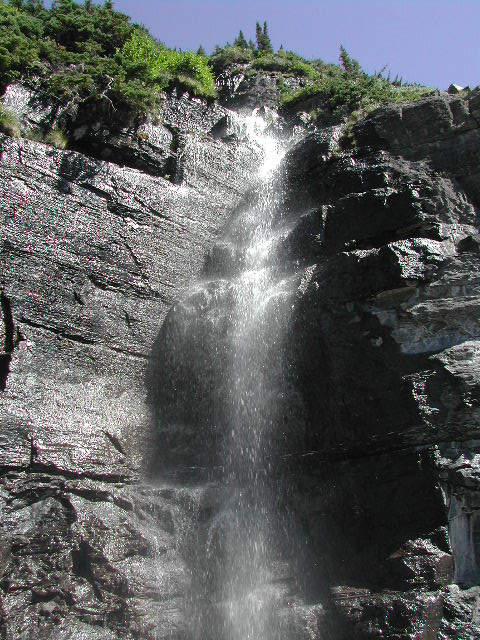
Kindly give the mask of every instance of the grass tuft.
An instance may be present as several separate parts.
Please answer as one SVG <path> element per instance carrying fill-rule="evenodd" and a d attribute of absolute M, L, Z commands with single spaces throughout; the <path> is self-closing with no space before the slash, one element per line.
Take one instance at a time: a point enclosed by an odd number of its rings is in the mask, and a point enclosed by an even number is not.
<path fill-rule="evenodd" d="M 58 149 L 62 150 L 67 148 L 69 141 L 67 136 L 61 129 L 55 128 L 46 134 L 44 141 L 48 144 Z"/>
<path fill-rule="evenodd" d="M 0 131 L 5 134 L 12 137 L 18 138 L 21 134 L 21 130 L 19 121 L 15 114 L 8 110 L 2 105 L 0 103 Z"/>

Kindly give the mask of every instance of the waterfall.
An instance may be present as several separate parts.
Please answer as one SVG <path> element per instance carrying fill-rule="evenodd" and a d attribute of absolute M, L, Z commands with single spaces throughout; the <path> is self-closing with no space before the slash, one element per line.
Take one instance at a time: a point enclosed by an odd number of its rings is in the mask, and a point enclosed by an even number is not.
<path fill-rule="evenodd" d="M 301 437 L 302 430 L 292 406 L 290 385 L 284 362 L 284 346 L 296 282 L 277 258 L 277 251 L 288 226 L 281 206 L 283 197 L 281 161 L 297 134 L 288 139 L 270 133 L 274 115 L 265 110 L 263 118 L 258 112 L 248 117 L 232 115 L 232 126 L 245 143 L 257 149 L 256 186 L 230 226 L 225 236 L 213 250 L 206 280 L 195 285 L 184 300 L 174 306 L 162 329 L 161 370 L 158 383 L 159 425 L 162 435 L 164 461 L 173 468 L 189 463 L 191 469 L 212 466 L 222 470 L 215 480 L 217 496 L 208 525 L 197 524 L 198 533 L 204 528 L 204 543 L 199 542 L 200 532 L 192 541 L 189 555 L 194 577 L 190 602 L 191 634 L 197 640 L 272 640 L 287 637 L 293 584 L 298 568 L 293 567 L 302 553 L 291 548 L 300 538 L 286 500 L 287 489 L 282 484 L 276 467 L 282 455 L 295 449 L 294 441 Z M 198 558 L 203 543 L 205 550 L 205 557 Z"/>
<path fill-rule="evenodd" d="M 279 548 L 288 536 L 288 516 L 278 510 L 278 480 L 272 481 L 272 454 L 281 452 L 284 433 L 286 390 L 282 346 L 288 320 L 291 292 L 290 282 L 281 278 L 275 259 L 276 242 L 280 235 L 282 176 L 278 168 L 289 145 L 268 132 L 265 120 L 255 113 L 238 121 L 252 144 L 260 145 L 263 159 L 258 168 L 257 199 L 236 218 L 224 241 L 234 248 L 233 302 L 230 313 L 229 351 L 226 426 L 220 461 L 224 469 L 224 501 L 216 524 L 211 529 L 207 549 L 212 554 L 211 563 L 218 563 L 217 553 L 222 556 L 222 566 L 218 573 L 218 635 L 226 640 L 270 640 L 284 635 L 281 629 L 284 623 L 278 613 L 288 596 L 279 578 L 285 570 L 283 558 Z"/>
<path fill-rule="evenodd" d="M 235 221 L 230 236 L 242 244 L 242 272 L 235 280 L 233 319 L 229 430 L 224 447 L 224 460 L 228 481 L 234 489 L 230 495 L 225 532 L 225 549 L 226 563 L 222 589 L 223 636 L 229 640 L 267 640 L 273 636 L 273 608 L 278 595 L 269 586 L 272 537 L 272 521 L 268 455 L 278 417 L 275 393 L 281 392 L 274 378 L 281 375 L 282 362 L 278 348 L 282 332 L 281 302 L 286 294 L 275 278 L 274 269 L 269 262 L 273 246 L 273 226 L 281 180 L 276 170 L 285 152 L 285 146 L 263 131 L 264 121 L 256 114 L 247 119 L 247 132 L 262 148 L 265 157 L 259 171 L 258 200 Z"/>

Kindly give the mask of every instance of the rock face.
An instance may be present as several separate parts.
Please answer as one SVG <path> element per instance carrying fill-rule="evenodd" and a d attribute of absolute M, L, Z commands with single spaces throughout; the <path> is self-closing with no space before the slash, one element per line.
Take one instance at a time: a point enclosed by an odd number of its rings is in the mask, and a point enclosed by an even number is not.
<path fill-rule="evenodd" d="M 473 638 L 479 635 L 479 584 L 477 528 L 478 420 L 479 279 L 478 222 L 474 182 L 463 181 L 456 161 L 440 173 L 426 151 L 435 124 L 426 122 L 423 142 L 417 135 L 416 146 L 389 144 L 363 133 L 391 114 L 383 109 L 355 131 L 358 146 L 354 154 L 336 154 L 337 127 L 308 135 L 288 153 L 284 163 L 285 178 L 272 235 L 274 246 L 267 265 L 287 290 L 284 309 L 291 310 L 282 363 L 271 359 L 271 369 L 284 369 L 280 396 L 269 386 L 278 417 L 278 439 L 268 442 L 284 541 L 274 540 L 278 553 L 268 561 L 269 577 L 261 588 L 277 593 L 276 637 L 351 639 L 356 638 Z M 231 638 L 222 629 L 222 590 L 217 581 L 227 570 L 228 512 L 239 514 L 235 492 L 222 500 L 228 475 L 220 466 L 229 424 L 228 398 L 235 384 L 230 377 L 239 274 L 245 269 L 244 242 L 235 225 L 211 252 L 203 281 L 170 310 L 157 341 L 157 369 L 152 402 L 165 448 L 162 464 L 177 471 L 195 468 L 199 485 L 206 475 L 203 519 L 187 560 L 196 580 L 190 591 L 201 610 L 199 639 L 215 627 L 217 636 Z M 450 127 L 443 135 L 443 163 L 475 148 Z M 413 121 L 432 111 L 439 112 L 455 100 L 434 97 L 409 107 Z M 281 344 L 279 323 L 269 325 Z M 470 128 L 468 136 L 478 136 L 478 129 Z M 472 105 L 461 104 L 465 114 Z"/>
<path fill-rule="evenodd" d="M 178 137 L 174 154 L 166 136 L 163 151 L 173 167 L 172 182 L 133 169 L 31 141 L 1 137 L 2 210 L 1 285 L 1 434 L 0 447 L 2 517 L 1 612 L 3 638 L 142 638 L 183 637 L 186 624 L 183 613 L 185 585 L 189 578 L 177 547 L 185 521 L 178 504 L 189 504 L 188 492 L 161 486 L 145 486 L 141 479 L 155 462 L 150 455 L 153 439 L 145 396 L 146 367 L 158 328 L 179 291 L 200 272 L 207 251 L 247 187 L 258 150 L 238 141 L 213 140 L 208 131 L 228 112 L 218 107 L 209 108 L 195 100 L 170 98 L 165 118 Z"/>
<path fill-rule="evenodd" d="M 295 362 L 297 382 L 307 408 L 306 456 L 298 456 L 299 474 L 304 476 L 298 498 L 301 515 L 310 533 L 315 557 L 322 558 L 321 574 L 327 577 L 338 629 L 334 638 L 475 638 L 478 634 L 479 558 L 476 510 L 479 420 L 478 351 L 480 344 L 478 223 L 476 161 L 479 130 L 475 114 L 476 93 L 468 103 L 456 98 L 431 98 L 415 104 L 381 110 L 356 129 L 357 154 L 324 161 L 308 139 L 304 144 L 307 172 L 297 160 L 305 155 L 301 147 L 291 154 L 290 169 L 296 193 L 307 192 L 311 209 L 294 224 L 287 254 L 305 266 L 304 284 L 299 288 L 292 320 L 290 359 Z"/>
<path fill-rule="evenodd" d="M 479 148 L 480 90 L 478 88 L 468 94 L 466 99 L 456 96 L 444 95 L 422 100 L 408 105 L 394 105 L 378 112 L 356 128 L 355 137 L 360 145 L 366 144 L 372 148 L 386 148 L 403 157 L 413 160 L 426 160 L 434 171 L 447 172 L 457 179 L 465 191 L 476 204 L 480 203 L 479 180 Z"/>
<path fill-rule="evenodd" d="M 150 124 L 146 138 L 129 129 L 97 139 L 96 159 L 75 151 L 58 151 L 40 143 L 1 137 L 2 230 L 0 299 L 1 630 L 5 640 L 56 639 L 224 638 L 216 623 L 220 607 L 217 581 L 223 572 L 224 472 L 218 460 L 228 425 L 223 398 L 228 385 L 229 336 L 235 293 L 232 283 L 246 261 L 231 221 L 259 196 L 249 182 L 260 152 L 233 127 L 227 109 L 173 96 L 166 100 L 162 125 Z M 288 329 L 276 367 L 286 367 L 289 392 L 276 398 L 279 435 L 271 444 L 271 484 L 279 512 L 278 529 L 285 525 L 284 545 L 271 560 L 269 587 L 277 592 L 278 637 L 311 640 L 477 638 L 480 631 L 480 278 L 478 142 L 478 91 L 468 97 L 442 96 L 380 110 L 354 129 L 355 152 L 337 153 L 338 127 L 311 133 L 290 150 L 283 163 L 284 178 L 270 265 L 286 288 L 282 297 Z M 259 106 L 260 97 L 274 88 L 245 86 L 232 96 L 243 107 Z M 90 124 L 82 136 L 89 147 Z"/>

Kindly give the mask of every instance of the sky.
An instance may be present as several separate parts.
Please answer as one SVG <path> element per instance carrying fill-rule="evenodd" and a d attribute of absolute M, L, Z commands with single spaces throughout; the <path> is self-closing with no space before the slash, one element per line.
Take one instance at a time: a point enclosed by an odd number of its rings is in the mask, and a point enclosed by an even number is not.
<path fill-rule="evenodd" d="M 256 21 L 267 21 L 272 43 L 275 49 L 281 45 L 308 58 L 320 58 L 326 62 L 337 62 L 340 43 L 370 74 L 386 67 L 393 78 L 397 75 L 407 81 L 445 89 L 452 83 L 473 87 L 480 84 L 480 0 L 275 0 L 114 0 L 114 8 L 131 16 L 134 21 L 144 24 L 154 36 L 169 46 L 196 50 L 201 43 L 209 54 L 215 45 L 233 41 L 241 28 L 247 39 L 254 38 Z"/>

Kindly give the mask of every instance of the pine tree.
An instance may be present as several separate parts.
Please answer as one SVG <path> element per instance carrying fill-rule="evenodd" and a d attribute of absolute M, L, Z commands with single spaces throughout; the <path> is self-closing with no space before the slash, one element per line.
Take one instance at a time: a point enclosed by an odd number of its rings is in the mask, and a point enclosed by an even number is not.
<path fill-rule="evenodd" d="M 25 6 L 26 11 L 34 15 L 40 15 L 44 9 L 44 7 L 43 0 L 27 0 L 24 6 Z"/>
<path fill-rule="evenodd" d="M 361 73 L 361 69 L 360 65 L 358 61 L 350 57 L 350 56 L 342 44 L 340 47 L 340 52 L 339 59 L 343 68 L 345 72 L 351 75 L 358 75 Z"/>
<path fill-rule="evenodd" d="M 262 41 L 263 47 L 262 51 L 269 54 L 273 54 L 273 49 L 268 32 L 268 28 L 267 23 L 265 20 L 263 26 Z"/>
<path fill-rule="evenodd" d="M 248 48 L 248 44 L 246 40 L 242 30 L 240 30 L 239 34 L 235 40 L 233 45 L 243 49 L 247 49 Z"/>
<path fill-rule="evenodd" d="M 258 51 L 263 51 L 263 35 L 261 26 L 259 22 L 256 22 L 256 47 Z"/>
<path fill-rule="evenodd" d="M 206 57 L 206 52 L 203 46 L 203 45 L 200 44 L 199 48 L 198 46 L 197 54 L 201 56 Z"/>

